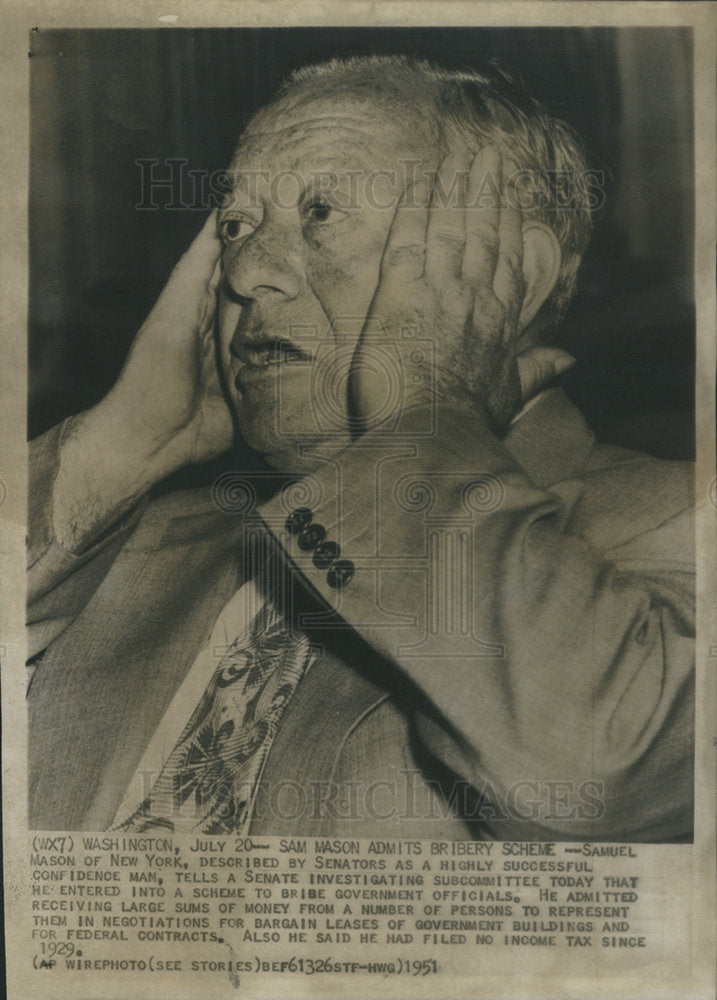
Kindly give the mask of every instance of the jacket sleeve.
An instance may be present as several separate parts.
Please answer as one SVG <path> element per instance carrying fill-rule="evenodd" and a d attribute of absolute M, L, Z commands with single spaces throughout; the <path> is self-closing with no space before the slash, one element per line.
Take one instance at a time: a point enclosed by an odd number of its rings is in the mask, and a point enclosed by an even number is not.
<path fill-rule="evenodd" d="M 78 555 L 67 550 L 55 538 L 52 521 L 52 493 L 59 462 L 59 451 L 67 425 L 65 421 L 29 444 L 28 551 L 28 657 L 32 659 L 47 648 L 81 612 L 105 576 L 140 516 L 142 507 L 136 509 L 96 543 Z"/>
<path fill-rule="evenodd" d="M 569 497 L 537 487 L 477 416 L 448 410 L 435 436 L 398 439 L 373 432 L 324 462 L 318 472 L 289 487 L 259 511 L 281 551 L 324 608 L 355 629 L 421 691 L 435 711 L 416 717 L 416 728 L 429 751 L 476 788 L 487 803 L 483 828 L 498 839 L 669 839 L 689 835 L 692 819 L 693 753 L 693 577 L 679 546 L 690 541 L 690 512 L 684 511 L 642 545 L 603 551 L 576 529 Z M 287 516 L 298 507 L 307 508 L 353 566 L 345 567 L 343 586 L 286 527 Z"/>

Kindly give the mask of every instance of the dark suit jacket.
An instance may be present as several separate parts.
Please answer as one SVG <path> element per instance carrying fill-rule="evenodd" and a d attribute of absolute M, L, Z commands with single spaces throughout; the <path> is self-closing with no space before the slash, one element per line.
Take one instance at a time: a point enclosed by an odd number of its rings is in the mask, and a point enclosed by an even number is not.
<path fill-rule="evenodd" d="M 325 648 L 289 702 L 263 772 L 251 833 L 403 837 L 662 841 L 689 838 L 692 825 L 693 749 L 693 539 L 690 467 L 613 448 L 598 448 L 581 417 L 560 390 L 550 390 L 515 423 L 502 443 L 476 418 L 457 411 L 442 414 L 438 432 L 424 436 L 371 433 L 265 504 L 254 503 L 250 482 L 229 501 L 215 490 L 186 491 L 155 499 L 86 553 L 69 554 L 53 538 L 49 507 L 60 428 L 34 443 L 31 495 L 30 644 L 34 672 L 30 692 L 30 826 L 42 829 L 107 829 L 152 733 L 227 601 L 247 576 L 244 540 L 249 529 L 270 539 L 274 559 L 291 582 L 285 607 Z M 294 507 L 307 505 L 357 569 L 352 580 L 337 591 L 283 526 Z"/>

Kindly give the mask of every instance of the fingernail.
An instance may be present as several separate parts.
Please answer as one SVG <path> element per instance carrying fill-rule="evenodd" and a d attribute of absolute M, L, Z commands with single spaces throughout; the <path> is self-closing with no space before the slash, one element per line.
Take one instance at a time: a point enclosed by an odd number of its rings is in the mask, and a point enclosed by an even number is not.
<path fill-rule="evenodd" d="M 554 361 L 554 370 L 556 375 L 562 374 L 571 368 L 576 362 L 575 358 L 567 354 L 564 354 Z"/>

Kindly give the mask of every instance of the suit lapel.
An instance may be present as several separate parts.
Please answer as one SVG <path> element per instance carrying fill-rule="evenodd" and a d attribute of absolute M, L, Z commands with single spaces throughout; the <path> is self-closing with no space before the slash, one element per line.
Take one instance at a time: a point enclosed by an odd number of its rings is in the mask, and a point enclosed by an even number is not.
<path fill-rule="evenodd" d="M 326 819 L 320 807 L 326 783 L 330 781 L 343 743 L 350 732 L 366 715 L 391 696 L 387 691 L 328 651 L 324 651 L 302 680 L 287 708 L 269 754 L 259 786 L 250 831 L 253 836 L 276 834 L 285 831 L 289 822 L 291 830 L 306 835 L 319 835 L 326 832 Z"/>

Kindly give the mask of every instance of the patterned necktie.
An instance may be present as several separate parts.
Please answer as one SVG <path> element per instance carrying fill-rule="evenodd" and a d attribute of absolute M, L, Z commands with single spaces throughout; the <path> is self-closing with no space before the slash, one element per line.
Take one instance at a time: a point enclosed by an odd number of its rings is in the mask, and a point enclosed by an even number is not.
<path fill-rule="evenodd" d="M 284 618 L 267 602 L 260 609 L 245 632 L 235 639 L 222 658 L 203 696 L 162 769 L 149 795 L 132 815 L 115 829 L 140 833 L 153 828 L 186 833 L 228 834 L 241 833 L 248 822 L 257 782 L 284 709 L 317 652 L 303 633 L 291 633 Z"/>

